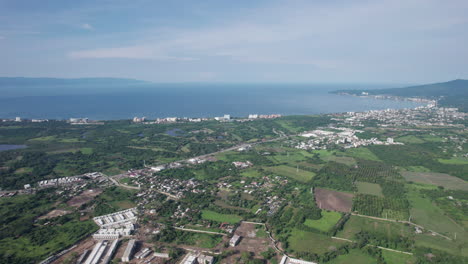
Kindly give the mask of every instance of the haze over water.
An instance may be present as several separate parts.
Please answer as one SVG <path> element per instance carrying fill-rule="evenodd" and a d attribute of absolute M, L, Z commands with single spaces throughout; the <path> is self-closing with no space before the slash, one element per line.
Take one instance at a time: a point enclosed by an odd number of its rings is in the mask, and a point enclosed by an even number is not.
<path fill-rule="evenodd" d="M 131 119 L 135 116 L 151 118 L 175 116 L 180 117 L 212 117 L 227 114 L 237 117 L 244 117 L 250 114 L 264 114 L 301 115 L 356 111 L 378 110 L 390 108 L 408 108 L 415 107 L 421 104 L 405 101 L 385 100 L 336 95 L 328 93 L 333 90 L 362 88 L 362 86 L 350 85 L 303 85 L 279 84 L 271 85 L 263 84 L 259 85 L 245 84 L 213 84 L 209 85 L 197 84 L 173 84 L 169 85 L 158 85 L 152 89 L 146 89 L 128 87 L 128 89 L 121 89 L 117 92 L 104 91 L 94 94 L 76 94 L 33 96 L 6 98 L 0 99 L 0 118 L 12 118 L 18 116 L 25 118 L 67 119 L 71 117 L 86 117 L 97 120 Z M 373 85 L 367 88 L 380 88 Z"/>

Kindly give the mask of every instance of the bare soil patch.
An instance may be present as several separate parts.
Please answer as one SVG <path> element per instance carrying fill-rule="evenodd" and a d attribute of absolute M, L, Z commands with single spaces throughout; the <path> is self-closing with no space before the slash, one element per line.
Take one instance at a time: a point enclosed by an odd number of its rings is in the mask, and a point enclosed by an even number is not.
<path fill-rule="evenodd" d="M 56 209 L 51 211 L 45 215 L 39 217 L 38 219 L 48 219 L 56 217 L 65 215 L 71 213 L 71 211 L 69 211 Z"/>
<path fill-rule="evenodd" d="M 238 253 L 232 255 L 227 258 L 221 260 L 220 263 L 236 263 L 236 259 L 240 257 L 242 252 L 251 252 L 254 258 L 262 258 L 261 253 L 268 250 L 268 248 L 274 248 L 274 245 L 268 237 L 257 237 L 256 234 L 260 229 L 256 229 L 256 225 L 248 223 L 242 222 L 240 226 L 236 229 L 235 234 L 241 236 L 241 239 L 238 245 L 234 247 L 228 247 L 234 250 Z M 265 228 L 262 225 L 261 228 Z M 220 250 L 224 250 L 221 247 Z"/>
<path fill-rule="evenodd" d="M 322 209 L 343 212 L 350 212 L 352 207 L 352 202 L 353 194 L 336 191 L 328 190 L 327 189 L 315 188 L 314 193 L 317 205 Z"/>
<path fill-rule="evenodd" d="M 75 197 L 74 197 L 67 202 L 67 205 L 74 207 L 79 207 L 84 204 L 94 199 L 94 197 L 95 197 L 102 193 L 102 190 L 96 189 L 92 189 L 84 191 L 82 193 Z"/>
<path fill-rule="evenodd" d="M 77 254 L 77 258 L 82 254 L 83 254 L 85 250 L 92 250 L 96 242 L 92 237 L 89 237 L 82 241 L 77 244 L 77 247 L 73 248 L 70 252 L 68 252 L 59 258 L 52 262 L 52 264 L 57 264 L 64 263 L 65 260 L 70 259 L 73 255 Z"/>

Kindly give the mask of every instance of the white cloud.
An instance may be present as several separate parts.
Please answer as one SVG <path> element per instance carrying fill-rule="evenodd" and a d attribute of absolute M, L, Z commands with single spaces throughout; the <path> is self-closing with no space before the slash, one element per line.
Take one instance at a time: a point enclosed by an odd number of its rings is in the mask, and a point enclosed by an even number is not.
<path fill-rule="evenodd" d="M 237 20 L 215 22 L 205 26 L 185 28 L 157 29 L 158 34 L 142 32 L 141 37 L 134 40 L 134 44 L 98 49 L 85 49 L 68 53 L 71 58 L 120 58 L 188 61 L 215 58 L 237 62 L 288 65 L 309 65 L 315 68 L 328 69 L 346 68 L 348 73 L 358 69 L 373 70 L 378 66 L 384 68 L 401 66 L 406 57 L 410 56 L 409 63 L 427 59 L 429 53 L 442 55 L 440 43 L 444 41 L 446 50 L 455 50 L 466 36 L 446 33 L 468 24 L 468 2 L 461 0 L 455 0 L 450 4 L 437 0 L 394 0 L 345 2 L 340 4 L 323 2 L 295 1 L 291 0 L 278 5 L 259 10 L 250 11 L 250 15 L 240 15 Z"/>
<path fill-rule="evenodd" d="M 91 24 L 85 23 L 80 26 L 82 29 L 89 30 L 94 30 L 94 28 Z"/>

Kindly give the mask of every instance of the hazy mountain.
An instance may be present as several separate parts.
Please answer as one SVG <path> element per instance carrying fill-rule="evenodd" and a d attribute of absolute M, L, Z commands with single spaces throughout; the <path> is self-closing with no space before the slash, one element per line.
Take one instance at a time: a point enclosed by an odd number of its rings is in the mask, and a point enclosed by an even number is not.
<path fill-rule="evenodd" d="M 380 89 L 362 90 L 340 90 L 332 92 L 337 93 L 356 95 L 360 95 L 364 92 L 366 92 L 370 95 L 388 95 L 406 97 L 419 97 L 435 99 L 439 99 L 439 103 L 441 106 L 456 107 L 463 111 L 468 111 L 468 80 L 457 79 L 452 81 L 430 84 L 421 85 L 399 88 Z"/>

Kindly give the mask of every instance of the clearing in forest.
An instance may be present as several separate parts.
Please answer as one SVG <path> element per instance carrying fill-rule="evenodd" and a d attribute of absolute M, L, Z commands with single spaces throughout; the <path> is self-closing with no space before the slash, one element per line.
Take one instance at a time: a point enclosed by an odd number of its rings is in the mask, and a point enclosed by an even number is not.
<path fill-rule="evenodd" d="M 379 184 L 364 182 L 355 182 L 356 185 L 358 189 L 358 193 L 374 195 L 378 196 L 383 197 L 382 189 L 380 185 Z"/>
<path fill-rule="evenodd" d="M 344 212 L 351 212 L 353 195 L 354 194 L 342 192 L 329 190 L 327 189 L 315 188 L 314 191 L 315 199 L 318 206 L 322 209 Z"/>

